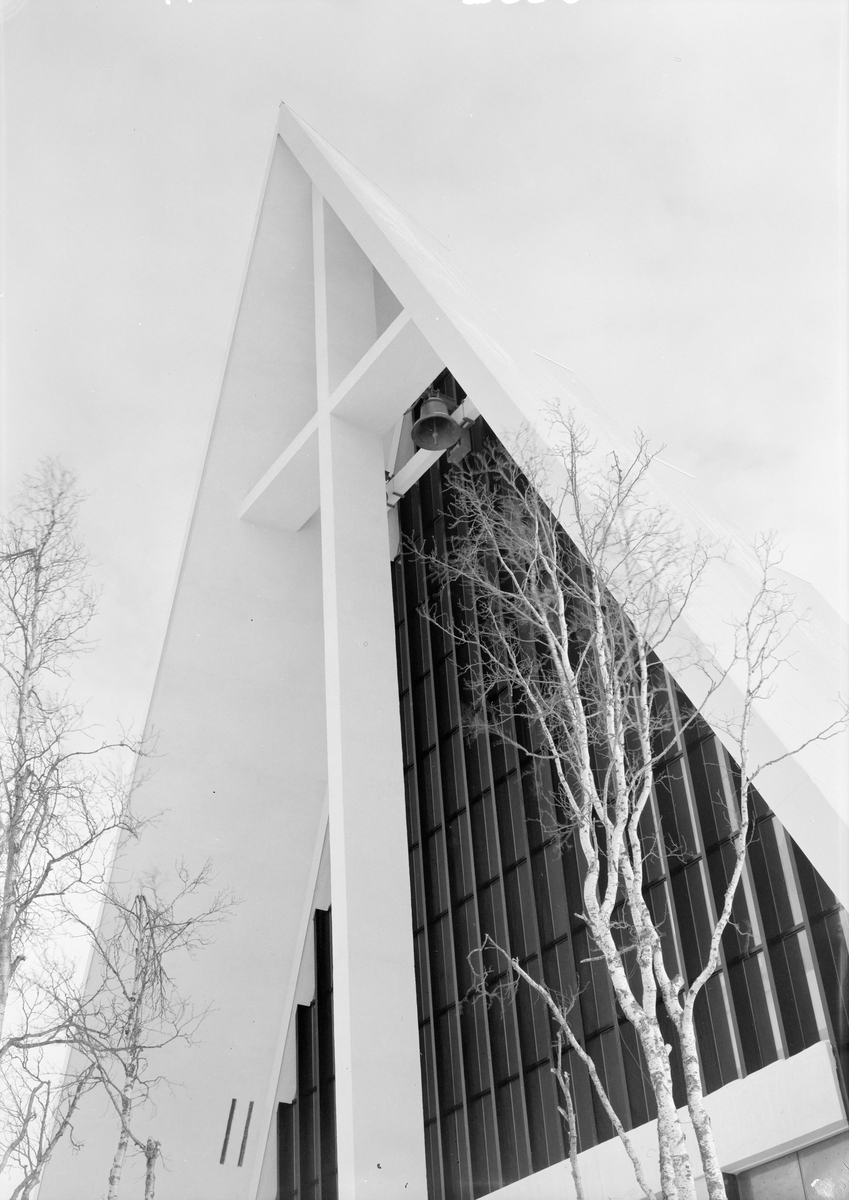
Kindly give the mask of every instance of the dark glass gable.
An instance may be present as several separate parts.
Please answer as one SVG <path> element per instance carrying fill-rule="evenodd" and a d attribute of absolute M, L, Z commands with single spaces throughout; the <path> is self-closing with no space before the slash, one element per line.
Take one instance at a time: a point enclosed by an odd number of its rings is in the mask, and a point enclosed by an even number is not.
<path fill-rule="evenodd" d="M 402 553 L 393 566 L 428 1175 L 430 1200 L 457 1200 L 480 1196 L 566 1157 L 568 1146 L 551 1072 L 553 1031 L 542 1001 L 521 985 L 512 1001 L 488 1005 L 469 999 L 474 980 L 469 961 L 488 933 L 531 973 L 561 995 L 578 995 L 572 1026 L 591 1055 L 624 1124 L 629 1128 L 654 1118 L 653 1100 L 634 1032 L 618 1015 L 604 965 L 594 961 L 581 912 L 579 855 L 547 833 L 551 785 L 536 774 L 523 754 L 494 737 L 465 740 L 461 717 L 469 650 L 420 615 L 421 605 L 436 606 L 448 623 L 459 596 L 442 593 L 405 538 L 444 554 L 451 468 L 443 457 L 401 502 Z M 847 1062 L 846 914 L 765 805 L 758 800 L 750 861 L 723 947 L 722 965 L 697 1001 L 699 1048 L 708 1091 L 828 1036 Z M 645 832 L 660 847 L 648 870 L 647 895 L 684 975 L 696 974 L 732 858 L 724 814 L 734 802 L 734 764 L 704 723 L 683 735 L 660 769 Z M 580 1150 L 613 1135 L 582 1064 L 568 1062 L 576 1087 Z M 486 954 L 490 988 L 506 978 L 500 959 Z M 516 715 L 511 733 L 520 744 L 530 735 Z M 669 683 L 672 707 L 687 702 Z M 677 1101 L 685 1103 L 679 1078 Z M 484 434 L 472 431 L 478 448 Z"/>

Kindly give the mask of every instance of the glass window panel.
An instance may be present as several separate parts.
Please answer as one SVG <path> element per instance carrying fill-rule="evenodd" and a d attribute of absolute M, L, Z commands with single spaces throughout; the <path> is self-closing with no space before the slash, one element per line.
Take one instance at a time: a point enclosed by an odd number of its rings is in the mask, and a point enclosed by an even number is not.
<path fill-rule="evenodd" d="M 550 1012 L 543 997 L 523 981 L 517 989 L 516 1005 L 523 1065 L 527 1066 L 544 1060 L 549 1063 L 552 1039 Z M 534 978 L 539 978 L 539 961 L 533 958 L 525 967 Z"/>
<path fill-rule="evenodd" d="M 468 816 L 465 810 L 448 823 L 447 834 L 447 847 L 452 898 L 456 902 L 474 893 L 474 876 L 472 850 Z"/>
<path fill-rule="evenodd" d="M 682 760 L 678 758 L 658 771 L 655 777 L 655 789 L 667 856 L 673 862 L 687 862 L 697 855 L 698 847 L 692 824 L 683 773 Z"/>
<path fill-rule="evenodd" d="M 475 901 L 473 896 L 455 909 L 454 920 L 455 949 L 458 993 L 460 999 L 465 999 L 471 990 L 478 982 L 482 973 L 482 957 L 480 953 L 482 938 L 478 926 Z"/>
<path fill-rule="evenodd" d="M 408 691 L 411 685 L 411 679 L 409 659 L 409 652 L 407 642 L 407 625 L 405 620 L 398 625 L 396 632 L 396 653 L 398 676 L 399 694 L 403 695 Z"/>
<path fill-rule="evenodd" d="M 783 1022 L 789 1054 L 795 1054 L 818 1040 L 817 1024 L 809 991 L 807 974 L 799 942 L 799 933 L 769 945 L 768 949 L 777 995 L 777 1001 Z"/>
<path fill-rule="evenodd" d="M 491 783 L 487 742 L 485 737 L 478 735 L 471 741 L 464 740 L 464 755 L 466 767 L 468 794 L 470 798 L 476 797 L 485 789 L 490 787 Z"/>
<path fill-rule="evenodd" d="M 295 1104 L 279 1103 L 277 1111 L 277 1151 L 278 1173 L 278 1192 L 279 1200 L 294 1200 L 297 1186 L 295 1140 Z"/>
<path fill-rule="evenodd" d="M 460 1110 L 442 1118 L 442 1144 L 446 1200 L 469 1200 L 472 1196 L 464 1113 Z"/>
<path fill-rule="evenodd" d="M 552 845 L 547 845 L 543 853 L 545 881 L 547 885 L 548 905 L 544 906 L 550 919 L 550 930 L 551 940 L 556 940 L 568 934 L 572 924 L 562 866 L 562 856 L 558 848 Z M 542 885 L 542 873 L 540 879 L 540 889 Z M 546 944 L 550 938 L 546 937 Z"/>
<path fill-rule="evenodd" d="M 420 1048 L 422 1064 L 422 1078 L 424 1118 L 426 1122 L 436 1118 L 438 1114 L 436 1092 L 435 1061 L 431 1021 L 425 1021 L 420 1028 Z"/>
<path fill-rule="evenodd" d="M 571 948 L 567 941 L 562 941 L 544 951 L 542 956 L 543 968 L 543 976 L 547 986 L 558 1003 L 573 1003 L 571 1022 L 576 1032 L 581 1030 L 580 1006 L 574 1003 L 577 997 L 577 983 Z"/>
<path fill-rule="evenodd" d="M 414 963 L 419 1013 L 419 1020 L 427 1019 L 431 1014 L 431 1001 L 426 936 L 426 932 L 422 930 L 414 936 L 413 942 L 414 948 Z"/>
<path fill-rule="evenodd" d="M 432 676 L 427 674 L 415 683 L 412 690 L 416 744 L 419 754 L 423 754 L 435 745 L 437 738 L 437 727 L 435 701 L 432 685 Z"/>
<path fill-rule="evenodd" d="M 521 784 L 518 775 L 514 774 L 496 785 L 495 792 L 502 859 L 504 866 L 512 865 L 518 859 L 527 855 L 527 846 L 524 827 L 524 809 L 521 790 Z"/>
<path fill-rule="evenodd" d="M 443 789 L 443 809 L 447 817 L 453 814 L 467 803 L 466 796 L 464 761 L 460 732 L 456 733 L 442 740 L 439 748 L 441 764 L 441 777 Z"/>
<path fill-rule="evenodd" d="M 434 750 L 419 759 L 418 779 L 420 802 L 420 814 L 423 833 L 430 831 L 442 821 L 441 801 L 438 756 Z"/>
<path fill-rule="evenodd" d="M 405 766 L 409 766 L 415 761 L 415 737 L 412 706 L 409 692 L 400 706 L 403 762 Z"/>
<path fill-rule="evenodd" d="M 490 736 L 490 747 L 493 777 L 494 781 L 499 781 L 509 773 L 516 772 L 518 765 L 517 751 L 514 746 L 495 734 Z M 514 734 L 512 719 L 508 718 L 505 723 L 504 731 L 506 737 L 513 738 Z M 503 699 L 500 703 L 503 711 L 506 707 L 506 703 Z"/>
<path fill-rule="evenodd" d="M 404 783 L 408 838 L 408 843 L 412 845 L 420 841 L 420 809 L 418 795 L 417 770 L 415 764 L 404 767 Z"/>
<path fill-rule="evenodd" d="M 672 875 L 671 884 L 687 976 L 690 981 L 701 971 L 709 946 L 711 926 L 703 884 L 701 864 L 696 863 Z"/>
<path fill-rule="evenodd" d="M 505 920 L 503 898 L 498 880 L 488 886 L 480 889 L 478 895 L 478 910 L 482 943 L 487 934 L 508 954 L 510 949 Z M 484 966 L 496 975 L 500 975 L 505 969 L 503 957 L 494 950 L 489 949 L 484 952 Z"/>
<path fill-rule="evenodd" d="M 464 1093 L 462 1056 L 460 1042 L 459 1018 L 456 1009 L 452 1007 L 436 1017 L 434 1024 L 439 1103 L 441 1112 L 445 1113 L 463 1102 Z"/>
<path fill-rule="evenodd" d="M 762 919 L 764 935 L 767 940 L 794 926 L 795 922 L 780 854 L 777 843 L 773 819 L 758 823 L 749 847 L 749 857 Z"/>
<path fill-rule="evenodd" d="M 746 1070 L 752 1072 L 777 1059 L 777 1055 L 760 965 L 761 953 L 757 953 L 729 968 L 728 975 Z"/>
<path fill-rule="evenodd" d="M 720 758 L 725 753 L 715 737 L 710 737 L 690 749 L 688 757 L 696 806 L 705 844 L 709 846 L 730 836 L 733 832 L 728 809 L 729 798 L 727 794 Z"/>
<path fill-rule="evenodd" d="M 441 1155 L 441 1147 L 438 1122 L 435 1121 L 425 1126 L 426 1165 L 428 1184 L 428 1200 L 445 1200 L 445 1195 Z"/>
<path fill-rule="evenodd" d="M 423 571 L 418 570 L 413 573 L 422 577 L 421 591 L 420 595 L 408 592 L 407 627 L 410 652 L 410 673 L 413 681 L 420 680 L 430 666 L 429 642 L 426 619 L 417 611 L 417 607 L 424 599 Z"/>
<path fill-rule="evenodd" d="M 454 958 L 449 914 L 445 914 L 429 927 L 429 945 L 433 1003 L 436 1012 L 455 1000 L 454 987 Z"/>
<path fill-rule="evenodd" d="M 849 954 L 841 914 L 838 910 L 814 922 L 811 929 L 813 945 L 820 969 L 825 999 L 834 1029 L 834 1033 L 838 1046 L 845 1044 L 849 1038 Z"/>
<path fill-rule="evenodd" d="M 499 860 L 497 834 L 493 800 L 490 792 L 486 792 L 480 799 L 472 802 L 470 809 L 474 858 L 476 879 L 480 887 L 499 873 Z"/>
<path fill-rule="evenodd" d="M 722 984 L 720 976 L 716 974 L 708 980 L 696 1001 L 694 1012 L 694 1021 L 699 1047 L 705 1093 L 709 1093 L 737 1077 L 732 1042 L 722 990 Z"/>
<path fill-rule="evenodd" d="M 573 943 L 580 990 L 580 1003 L 584 1030 L 588 1036 L 601 1027 L 613 1024 L 616 1019 L 612 989 L 606 965 L 601 959 L 599 953 L 590 940 L 585 929 L 574 935 Z"/>
<path fill-rule="evenodd" d="M 612 1106 L 625 1125 L 625 1118 L 629 1111 L 628 1098 L 625 1086 L 624 1075 L 619 1059 L 618 1035 L 616 1029 L 609 1029 L 601 1034 L 587 1040 L 586 1049 L 592 1059 Z M 596 1092 L 593 1087 L 593 1102 L 596 1126 L 600 1140 L 606 1140 L 615 1134 Z"/>
<path fill-rule="evenodd" d="M 639 822 L 640 843 L 643 856 L 643 875 L 645 882 L 649 884 L 663 877 L 665 870 L 663 848 L 651 803 L 647 803 Z"/>
<path fill-rule="evenodd" d="M 723 936 L 723 945 L 726 955 L 732 959 L 749 953 L 757 946 L 745 894 L 741 879 L 735 892 L 730 921 Z M 736 856 L 733 848 L 728 842 L 707 854 L 707 865 L 716 911 L 720 912 L 725 902 L 725 894 L 735 866 Z"/>
<path fill-rule="evenodd" d="M 427 837 L 424 845 L 425 853 L 428 912 L 431 920 L 448 909 L 450 905 L 444 831 L 441 826 Z"/>
<path fill-rule="evenodd" d="M 496 1106 L 501 1157 L 502 1179 L 505 1185 L 530 1173 L 531 1165 L 525 1123 L 521 1084 L 517 1078 L 496 1089 Z"/>
<path fill-rule="evenodd" d="M 508 994 L 492 1000 L 488 1010 L 488 1020 L 493 1074 L 495 1083 L 500 1084 L 520 1071 L 521 1066 L 513 998 Z"/>
<path fill-rule="evenodd" d="M 636 1127 L 656 1117 L 656 1107 L 650 1081 L 635 1030 L 628 1022 L 620 1024 L 620 1034 L 622 1042 L 622 1060 L 628 1097 L 631 1125 Z"/>
<path fill-rule="evenodd" d="M 560 858 L 561 870 L 566 888 L 569 914 L 574 928 L 581 919 L 574 915 L 584 910 L 584 902 L 582 892 L 582 884 L 585 873 L 585 865 L 582 852 L 577 845 L 577 837 L 573 837 L 562 844 Z"/>
<path fill-rule="evenodd" d="M 523 756 L 520 766 L 520 775 L 524 805 L 525 826 L 528 843 L 532 850 L 542 845 L 547 835 L 543 828 L 544 820 L 540 807 L 542 789 L 540 783 L 541 776 L 549 776 L 548 764 L 532 761 Z M 552 822 L 545 821 L 546 827 Z"/>
<path fill-rule="evenodd" d="M 426 917 L 424 890 L 424 883 L 421 858 L 421 847 L 417 844 L 409 853 L 411 882 L 412 914 L 414 931 L 420 929 L 424 924 Z"/>
<path fill-rule="evenodd" d="M 664 958 L 670 977 L 680 973 L 676 944 L 672 922 L 672 905 L 669 898 L 670 890 L 668 881 L 662 881 L 645 892 L 646 903 L 656 927 L 662 938 Z"/>
<path fill-rule="evenodd" d="M 522 961 L 529 955 L 538 952 L 538 939 L 536 929 L 536 916 L 529 862 L 525 860 L 505 873 L 504 882 L 506 907 L 510 934 L 510 953 Z"/>
<path fill-rule="evenodd" d="M 830 911 L 837 907 L 838 903 L 834 894 L 804 854 L 792 839 L 788 839 L 791 844 L 799 877 L 800 886 L 809 915 L 813 917 L 824 911 Z"/>
<path fill-rule="evenodd" d="M 451 616 L 450 607 L 446 608 L 443 598 L 443 591 L 437 581 L 432 578 L 429 582 L 429 611 L 432 619 L 428 621 L 428 629 L 431 647 L 431 657 L 435 670 L 439 663 L 444 661 L 451 653 L 453 646 L 453 640 L 451 632 Z M 447 722 L 450 717 L 446 711 L 444 715 Z"/>
<path fill-rule="evenodd" d="M 489 1061 L 487 1006 L 485 1001 L 482 997 L 473 1001 L 467 1000 L 462 1005 L 460 1015 L 461 1031 L 466 1071 L 467 1094 L 473 1097 L 492 1088 L 492 1080 Z"/>
<path fill-rule="evenodd" d="M 472 1190 L 475 1197 L 487 1195 L 501 1186 L 501 1180 L 494 1108 L 494 1101 L 490 1093 L 470 1103 L 468 1109 L 472 1175 Z"/>
<path fill-rule="evenodd" d="M 527 1120 L 533 1169 L 537 1171 L 563 1159 L 565 1155 L 565 1124 L 557 1111 L 559 1100 L 556 1081 L 551 1073 L 550 1061 L 546 1061 L 544 1065 L 524 1074 L 524 1088 L 527 1107 Z"/>
<path fill-rule="evenodd" d="M 451 657 L 444 657 L 435 668 L 437 718 L 440 737 L 444 737 L 460 726 L 459 698 L 457 693 L 455 665 Z M 452 649 L 454 643 L 449 643 L 448 650 Z"/>

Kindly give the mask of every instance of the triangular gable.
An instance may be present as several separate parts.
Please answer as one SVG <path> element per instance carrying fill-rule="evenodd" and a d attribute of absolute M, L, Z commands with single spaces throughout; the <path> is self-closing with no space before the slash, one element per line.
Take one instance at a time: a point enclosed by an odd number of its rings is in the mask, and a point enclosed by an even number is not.
<path fill-rule="evenodd" d="M 599 455 L 624 448 L 620 433 L 561 376 L 558 381 L 533 354 L 505 348 L 487 331 L 497 323 L 454 272 L 438 244 L 414 227 L 414 222 L 344 157 L 284 106 L 281 110 L 278 131 L 335 214 L 410 315 L 415 324 L 505 444 L 514 448 L 520 430 L 548 443 L 552 402 L 568 405 L 597 442 Z M 849 802 L 847 798 L 847 739 L 842 736 L 815 745 L 769 769 L 758 781 L 765 798 L 833 889 L 849 902 Z M 846 639 L 835 635 L 835 623 L 822 621 L 800 595 L 798 607 L 802 621 L 792 633 L 786 648 L 793 662 L 781 669 L 776 695 L 759 704 L 751 738 L 758 759 L 768 761 L 792 751 L 835 719 L 846 658 Z M 669 506 L 688 533 L 703 535 L 723 548 L 688 610 L 688 627 L 681 636 L 694 636 L 707 659 L 723 664 L 731 659 L 731 620 L 747 611 L 759 583 L 755 555 L 734 533 L 713 517 L 698 487 L 658 465 L 652 470 L 650 482 L 657 500 Z M 739 680 L 732 676 L 706 704 L 704 714 L 718 725 L 740 706 Z M 704 702 L 705 684 L 700 671 L 680 671 L 679 682 L 698 705 Z"/>

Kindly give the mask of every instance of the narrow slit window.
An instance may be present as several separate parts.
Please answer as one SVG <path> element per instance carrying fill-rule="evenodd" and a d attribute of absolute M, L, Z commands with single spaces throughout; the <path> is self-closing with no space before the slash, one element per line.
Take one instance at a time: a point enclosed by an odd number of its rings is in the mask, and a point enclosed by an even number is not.
<path fill-rule="evenodd" d="M 219 1162 L 222 1166 L 225 1162 L 235 1111 L 237 1102 L 235 1098 L 230 1101 L 231 1103 L 227 1121 L 221 1153 Z"/>

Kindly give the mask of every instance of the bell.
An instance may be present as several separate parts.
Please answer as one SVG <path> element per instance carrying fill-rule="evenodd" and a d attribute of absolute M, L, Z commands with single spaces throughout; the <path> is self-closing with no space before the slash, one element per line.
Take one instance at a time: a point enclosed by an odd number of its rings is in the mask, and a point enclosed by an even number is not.
<path fill-rule="evenodd" d="M 419 419 L 414 424 L 411 433 L 414 444 L 419 448 L 432 451 L 450 449 L 462 438 L 462 427 L 451 418 L 448 399 L 434 391 L 422 403 Z"/>

